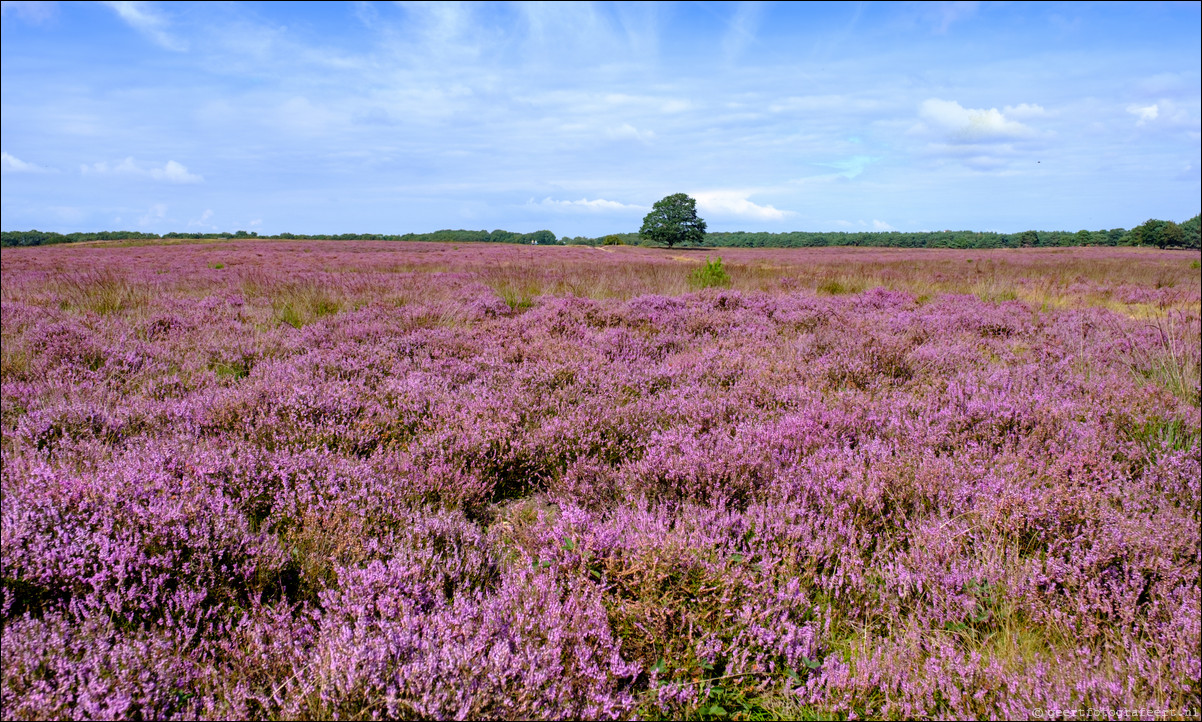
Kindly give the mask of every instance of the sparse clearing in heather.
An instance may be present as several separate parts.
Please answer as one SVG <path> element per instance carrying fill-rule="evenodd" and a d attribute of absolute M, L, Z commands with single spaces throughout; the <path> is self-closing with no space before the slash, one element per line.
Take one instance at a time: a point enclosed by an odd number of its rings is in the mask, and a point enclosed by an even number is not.
<path fill-rule="evenodd" d="M 1202 279 L 1198 252 L 1099 248 L 1004 250 L 587 248 L 475 244 L 261 241 L 5 248 L 1 254 L 2 683 L 4 718 L 610 718 L 757 719 L 822 717 L 1019 718 L 1047 709 L 1154 710 L 1182 716 L 1202 706 L 1202 526 L 1199 376 Z"/>

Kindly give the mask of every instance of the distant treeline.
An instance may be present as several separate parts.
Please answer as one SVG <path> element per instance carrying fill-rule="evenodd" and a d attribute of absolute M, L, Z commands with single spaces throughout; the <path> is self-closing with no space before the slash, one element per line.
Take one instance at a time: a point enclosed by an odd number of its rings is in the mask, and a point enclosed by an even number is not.
<path fill-rule="evenodd" d="M 1086 246 L 1147 246 L 1194 249 L 1200 248 L 1200 217 L 1196 216 L 1182 223 L 1152 219 L 1132 229 L 1082 230 L 1076 232 L 1031 230 L 1013 234 L 969 231 L 900 232 L 711 232 L 706 235 L 702 247 L 795 247 L 854 246 L 963 249 Z M 6 247 L 44 245 L 88 241 L 108 241 L 146 239 L 232 239 L 237 238 L 481 242 L 551 245 L 639 245 L 643 243 L 637 233 L 613 234 L 594 238 L 581 236 L 558 238 L 549 230 L 521 233 L 499 230 L 447 230 L 427 233 L 385 234 L 303 234 L 283 233 L 265 236 L 245 231 L 214 233 L 168 233 L 163 235 L 128 231 L 113 231 L 63 234 L 38 231 L 5 231 L 0 234 L 0 245 Z"/>
<path fill-rule="evenodd" d="M 1090 246 L 1155 246 L 1161 248 L 1200 248 L 1200 217 L 1196 216 L 1183 223 L 1152 219 L 1132 229 L 1119 228 L 1094 231 L 1028 231 L 1012 234 L 970 231 L 899 232 L 810 232 L 800 231 L 779 233 L 757 232 L 710 232 L 706 234 L 702 247 L 791 247 L 856 246 L 913 248 L 951 248 L 956 249 Z M 582 237 L 563 238 L 560 242 L 572 245 L 639 245 L 641 241 L 637 233 L 624 233 L 594 238 Z"/>
<path fill-rule="evenodd" d="M 115 241 L 135 239 L 157 239 L 161 237 L 157 234 L 126 231 L 81 232 L 63 234 L 31 230 L 29 231 L 6 231 L 0 232 L 0 246 L 6 247 L 15 246 L 32 246 L 100 240 L 107 241 Z"/>
<path fill-rule="evenodd" d="M 173 232 L 160 234 L 127 231 L 81 232 L 63 234 L 35 230 L 25 231 L 0 231 L 0 244 L 4 247 L 46 245 L 90 241 L 104 241 L 154 239 L 190 239 L 201 240 L 257 238 L 274 239 L 417 241 L 488 242 L 526 244 L 554 244 L 558 241 L 553 231 L 541 230 L 530 233 L 519 233 L 502 230 L 452 230 L 448 229 L 427 233 L 385 234 L 357 233 L 331 234 L 306 234 L 282 233 L 275 235 L 260 235 L 255 232 L 240 231 L 234 232 L 197 232 L 189 233 Z"/>

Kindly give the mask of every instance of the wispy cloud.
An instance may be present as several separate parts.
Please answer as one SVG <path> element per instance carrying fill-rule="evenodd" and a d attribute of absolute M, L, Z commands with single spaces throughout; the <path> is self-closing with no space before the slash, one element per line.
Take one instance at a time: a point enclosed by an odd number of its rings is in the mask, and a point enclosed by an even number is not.
<path fill-rule="evenodd" d="M 521 44 L 526 61 L 536 66 L 555 56 L 561 61 L 608 62 L 639 62 L 654 56 L 658 50 L 660 9 L 653 3 L 636 3 L 611 6 L 593 3 L 528 2 L 515 5 L 523 22 Z"/>
<path fill-rule="evenodd" d="M 1046 116 L 1048 113 L 1043 107 L 1037 104 L 1032 104 L 1022 103 L 1016 106 L 1007 106 L 1003 108 L 1003 112 L 1006 117 L 1015 120 L 1022 120 Z"/>
<path fill-rule="evenodd" d="M 842 160 L 818 164 L 820 165 L 837 169 L 840 175 L 849 179 L 854 178 L 861 174 L 867 166 L 878 160 L 877 156 L 857 155 Z"/>
<path fill-rule="evenodd" d="M 205 209 L 198 218 L 194 218 L 188 221 L 187 226 L 195 228 L 215 229 L 217 226 L 210 222 L 214 214 L 211 209 Z"/>
<path fill-rule="evenodd" d="M 169 50 L 182 52 L 188 49 L 188 43 L 168 32 L 169 20 L 148 2 L 118 1 L 106 1 L 101 3 L 110 8 L 126 23 L 161 47 Z"/>
<path fill-rule="evenodd" d="M 5 173 L 44 173 L 55 172 L 51 169 L 45 168 L 21 160 L 6 152 L 0 152 L 0 168 Z"/>
<path fill-rule="evenodd" d="M 168 207 L 162 203 L 155 203 L 148 209 L 146 213 L 139 218 L 138 225 L 144 228 L 152 226 L 166 218 Z"/>
<path fill-rule="evenodd" d="M 840 229 L 859 230 L 863 231 L 869 228 L 873 231 L 878 232 L 887 232 L 899 230 L 891 224 L 881 220 L 875 219 L 871 221 L 871 223 L 861 220 L 854 222 L 843 219 L 839 219 L 828 222 L 831 225 Z"/>
<path fill-rule="evenodd" d="M 624 123 L 619 126 L 608 128 L 605 133 L 608 138 L 612 140 L 635 140 L 645 143 L 649 143 L 655 136 L 654 131 L 648 130 L 640 130 L 628 123 Z"/>
<path fill-rule="evenodd" d="M 1012 161 L 1006 158 L 988 154 L 977 154 L 965 156 L 961 162 L 966 166 L 975 170 L 986 172 L 994 172 L 1003 171 L 1011 167 Z"/>
<path fill-rule="evenodd" d="M 937 34 L 945 34 L 954 23 L 974 15 L 979 7 L 979 2 L 970 1 L 931 2 L 928 7 L 934 23 L 933 31 Z"/>
<path fill-rule="evenodd" d="M 999 176 L 1012 174 L 1025 163 L 1033 163 L 1038 158 L 1032 158 L 1033 149 L 1012 142 L 932 142 L 923 147 L 916 156 L 932 160 L 937 168 L 950 163 L 961 166 L 976 172 Z"/>
<path fill-rule="evenodd" d="M 742 2 L 734 5 L 734 11 L 727 24 L 726 31 L 722 40 L 722 50 L 727 63 L 734 62 L 748 45 L 755 41 L 763 9 L 762 3 L 756 2 Z"/>
<path fill-rule="evenodd" d="M 186 184 L 203 182 L 203 176 L 189 172 L 185 166 L 173 160 L 169 160 L 162 166 L 147 166 L 139 164 L 133 157 L 127 157 L 121 162 L 114 164 L 102 161 L 97 163 L 80 165 L 80 170 L 82 175 L 104 175 L 109 174 L 145 177 L 164 182 Z"/>
<path fill-rule="evenodd" d="M 1127 112 L 1137 117 L 1137 125 L 1143 125 L 1158 118 L 1159 112 L 1158 104 L 1153 104 L 1149 106 L 1140 106 L 1132 104 L 1126 107 Z"/>
<path fill-rule="evenodd" d="M 53 214 L 57 218 L 62 221 L 71 222 L 78 222 L 83 220 L 87 217 L 88 213 L 86 209 L 75 206 L 52 205 L 47 207 L 46 210 Z"/>
<path fill-rule="evenodd" d="M 4 0 L 0 5 L 0 16 L 7 16 L 11 14 L 31 24 L 39 25 L 55 17 L 58 9 L 56 2 L 44 2 L 33 0 L 16 1 Z"/>
<path fill-rule="evenodd" d="M 566 200 L 556 200 L 548 197 L 536 204 L 532 199 L 527 204 L 549 210 L 580 212 L 644 212 L 648 209 L 643 206 L 622 203 L 615 201 L 600 198 L 596 199 L 581 199 L 572 201 Z"/>
<path fill-rule="evenodd" d="M 1161 98 L 1148 106 L 1135 103 L 1127 105 L 1125 109 L 1128 114 L 1135 116 L 1137 126 L 1153 127 L 1163 131 L 1174 132 L 1185 131 L 1186 135 L 1195 139 L 1199 139 L 1199 119 L 1202 112 L 1198 98 L 1184 102 L 1168 98 Z"/>
<path fill-rule="evenodd" d="M 881 106 L 881 102 L 874 98 L 864 98 L 843 94 L 817 94 L 802 96 L 789 96 L 777 99 L 767 107 L 773 112 L 816 113 L 843 112 L 864 112 L 876 109 Z"/>

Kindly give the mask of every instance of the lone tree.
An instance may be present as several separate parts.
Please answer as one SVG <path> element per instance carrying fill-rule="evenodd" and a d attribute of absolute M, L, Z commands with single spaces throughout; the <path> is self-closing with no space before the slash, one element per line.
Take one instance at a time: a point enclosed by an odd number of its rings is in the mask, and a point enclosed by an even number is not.
<path fill-rule="evenodd" d="M 695 199 L 683 193 L 677 193 L 666 197 L 654 204 L 652 209 L 645 217 L 639 233 L 641 238 L 654 242 L 663 243 L 670 247 L 678 243 L 690 242 L 699 243 L 704 239 L 706 228 L 705 221 L 697 216 Z"/>

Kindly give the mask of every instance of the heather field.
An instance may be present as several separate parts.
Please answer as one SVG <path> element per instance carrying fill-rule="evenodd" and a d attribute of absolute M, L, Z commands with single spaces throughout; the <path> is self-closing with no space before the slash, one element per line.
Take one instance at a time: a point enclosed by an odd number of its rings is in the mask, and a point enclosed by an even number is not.
<path fill-rule="evenodd" d="M 4 718 L 341 718 L 1023 718 L 1063 710 L 1195 719 L 1202 700 L 1202 573 L 1199 386 L 1200 254 L 1111 248 L 975 251 L 594 248 L 368 242 L 248 241 L 3 249 L 2 260 L 2 700 Z M 719 254 L 729 280 L 699 274 Z"/>

